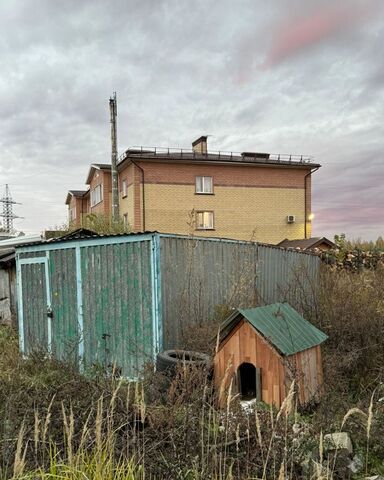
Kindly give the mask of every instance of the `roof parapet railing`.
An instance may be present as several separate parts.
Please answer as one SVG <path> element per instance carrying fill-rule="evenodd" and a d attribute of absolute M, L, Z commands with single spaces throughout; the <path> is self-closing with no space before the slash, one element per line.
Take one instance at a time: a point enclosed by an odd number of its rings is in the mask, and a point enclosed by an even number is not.
<path fill-rule="evenodd" d="M 192 149 L 165 147 L 154 147 L 134 146 L 129 148 L 118 157 L 118 163 L 121 163 L 127 156 L 131 155 L 136 158 L 139 157 L 173 157 L 178 156 L 181 158 L 186 158 L 209 157 L 226 160 L 241 161 L 252 162 L 251 158 L 256 162 L 261 161 L 264 163 L 276 163 L 305 164 L 314 162 L 314 156 L 309 155 L 295 154 L 270 153 L 268 159 L 263 157 L 258 158 L 256 151 L 252 157 L 248 157 L 242 152 L 226 151 L 211 151 L 200 153 Z"/>

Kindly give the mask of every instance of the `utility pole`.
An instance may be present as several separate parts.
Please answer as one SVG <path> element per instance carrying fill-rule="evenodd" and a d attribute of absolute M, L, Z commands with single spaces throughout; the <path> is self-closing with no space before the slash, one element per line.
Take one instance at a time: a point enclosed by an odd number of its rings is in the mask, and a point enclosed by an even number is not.
<path fill-rule="evenodd" d="M 109 100 L 110 113 L 111 133 L 111 166 L 112 188 L 112 217 L 114 221 L 117 221 L 119 217 L 119 207 L 118 184 L 117 161 L 117 133 L 116 124 L 117 110 L 117 106 L 116 91 L 113 95 Z"/>
<path fill-rule="evenodd" d="M 6 183 L 4 196 L 0 200 L 3 204 L 3 212 L 0 216 L 3 217 L 3 225 L 5 232 L 11 234 L 14 232 L 13 225 L 13 220 L 17 218 L 22 218 L 13 213 L 13 204 L 20 204 L 12 199 L 10 191 L 8 184 Z"/>

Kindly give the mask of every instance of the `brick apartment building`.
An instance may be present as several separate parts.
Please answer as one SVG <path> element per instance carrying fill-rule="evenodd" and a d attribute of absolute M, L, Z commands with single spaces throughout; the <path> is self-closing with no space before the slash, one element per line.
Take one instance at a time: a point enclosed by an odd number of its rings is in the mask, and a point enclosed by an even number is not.
<path fill-rule="evenodd" d="M 129 149 L 119 159 L 118 166 L 120 214 L 133 231 L 152 231 L 220 237 L 263 242 L 276 244 L 284 239 L 310 238 L 311 234 L 311 174 L 321 166 L 306 157 L 245 152 L 241 154 L 214 152 L 209 152 L 207 148 L 207 137 L 202 136 L 193 143 L 191 150 L 162 149 Z M 111 214 L 111 167 L 107 164 L 92 164 L 86 182 L 88 189 L 83 191 L 70 190 L 66 200 L 69 210 L 69 221 L 81 226 L 83 215 L 90 213 Z"/>

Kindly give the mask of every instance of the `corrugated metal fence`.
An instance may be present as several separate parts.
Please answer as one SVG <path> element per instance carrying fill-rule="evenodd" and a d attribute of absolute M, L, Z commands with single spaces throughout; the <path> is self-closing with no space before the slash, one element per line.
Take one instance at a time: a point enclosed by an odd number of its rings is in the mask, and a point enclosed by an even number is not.
<path fill-rule="evenodd" d="M 232 307 L 250 307 L 277 302 L 288 301 L 296 306 L 305 296 L 305 302 L 312 302 L 319 271 L 319 258 L 316 256 L 259 244 L 219 239 L 188 238 L 162 235 L 160 241 L 161 282 L 163 322 L 163 336 L 164 348 L 176 347 L 182 337 L 193 323 L 200 323 L 211 319 L 220 310 L 225 311 Z"/>
<path fill-rule="evenodd" d="M 37 348 L 43 348 L 58 358 L 76 362 L 82 367 L 89 367 L 95 364 L 107 367 L 116 363 L 124 376 L 136 378 L 147 361 L 154 360 L 157 350 L 179 346 L 185 332 L 192 325 L 210 320 L 221 307 L 247 307 L 279 301 L 290 300 L 300 294 L 306 296 L 306 301 L 311 301 L 319 270 L 319 259 L 315 256 L 251 243 L 218 239 L 194 238 L 154 233 L 65 240 L 21 247 L 17 251 L 17 269 L 20 345 L 23 352 L 28 353 Z"/>
<path fill-rule="evenodd" d="M 11 301 L 12 296 L 11 287 L 12 289 L 10 274 L 10 269 L 4 269 L 0 268 L 0 324 L 4 323 L 5 324 L 11 324 L 12 317 L 11 312 L 12 308 Z"/>

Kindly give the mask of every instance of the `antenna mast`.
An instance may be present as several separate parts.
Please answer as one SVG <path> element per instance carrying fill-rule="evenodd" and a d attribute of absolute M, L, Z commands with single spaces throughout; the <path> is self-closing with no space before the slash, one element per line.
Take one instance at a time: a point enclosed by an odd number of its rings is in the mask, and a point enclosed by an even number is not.
<path fill-rule="evenodd" d="M 117 131 L 116 124 L 117 110 L 117 106 L 116 91 L 113 95 L 109 100 L 110 113 L 111 133 L 111 165 L 112 187 L 112 216 L 114 221 L 117 221 L 119 216 L 119 208 L 118 185 L 117 160 Z"/>
<path fill-rule="evenodd" d="M 13 224 L 13 220 L 17 218 L 21 218 L 13 213 L 13 204 L 20 204 L 12 199 L 10 191 L 8 184 L 6 183 L 4 196 L 0 200 L 3 204 L 3 212 L 0 216 L 3 217 L 3 226 L 6 233 L 12 234 L 14 231 Z"/>

